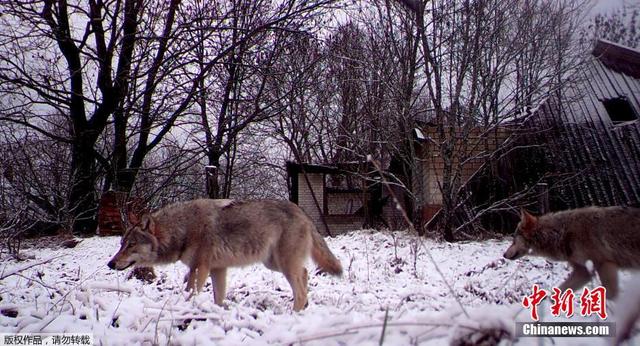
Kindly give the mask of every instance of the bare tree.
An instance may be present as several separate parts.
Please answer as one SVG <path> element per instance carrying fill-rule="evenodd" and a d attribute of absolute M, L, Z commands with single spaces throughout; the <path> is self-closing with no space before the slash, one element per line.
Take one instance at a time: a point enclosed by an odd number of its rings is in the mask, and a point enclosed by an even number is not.
<path fill-rule="evenodd" d="M 33 219 L 23 221 L 27 223 L 35 219 L 43 222 L 43 226 L 58 227 L 69 220 L 66 206 L 68 190 L 66 186 L 69 170 L 70 152 L 66 146 L 38 133 L 22 133 L 12 124 L 5 123 L 1 128 L 0 135 L 0 167 L 3 167 L 2 210 L 9 215 L 22 214 L 33 215 Z M 54 134 L 57 130 L 52 126 L 47 127 Z"/>
<path fill-rule="evenodd" d="M 329 125 L 331 120 L 324 108 L 328 106 L 324 85 L 323 67 L 326 66 L 326 56 L 324 55 L 322 42 L 315 36 L 309 33 L 303 33 L 292 37 L 286 44 L 281 58 L 273 66 L 274 78 L 270 86 L 269 91 L 278 102 L 278 106 L 281 110 L 279 116 L 272 118 L 270 126 L 264 129 L 268 135 L 273 134 L 276 139 L 283 142 L 287 149 L 284 160 L 293 160 L 301 162 L 327 162 L 331 151 L 332 127 Z"/>
<path fill-rule="evenodd" d="M 401 7 L 387 2 L 374 2 L 376 12 L 361 11 L 359 15 L 352 15 L 349 22 L 342 24 L 331 34 L 323 37 L 301 36 L 287 49 L 286 59 L 277 67 L 281 77 L 271 91 L 276 93 L 291 89 L 290 96 L 282 100 L 283 113 L 273 120 L 273 128 L 278 138 L 286 144 L 289 153 L 285 159 L 301 162 L 315 162 L 336 164 L 362 162 L 360 172 L 364 178 L 367 169 L 366 158 L 370 153 L 383 160 L 385 167 L 393 166 L 397 174 L 395 183 L 407 189 L 407 196 L 411 195 L 411 174 L 414 157 L 412 135 L 413 121 L 417 111 L 416 103 L 418 94 L 414 91 L 417 51 L 418 46 L 414 36 L 414 24 Z M 372 202 L 376 203 L 381 196 L 376 196 Z"/>
<path fill-rule="evenodd" d="M 442 207 L 440 228 L 446 241 L 454 238 L 451 220 L 454 211 L 461 202 L 457 193 L 461 185 L 464 167 L 474 161 L 489 158 L 492 150 L 485 139 L 491 138 L 502 124 L 524 115 L 523 110 L 534 107 L 551 94 L 557 92 L 572 76 L 571 72 L 580 63 L 575 45 L 581 1 L 499 1 L 489 0 L 467 1 L 401 1 L 414 15 L 421 47 L 426 92 L 425 97 L 434 127 L 429 139 L 430 151 L 443 161 L 439 183 Z"/>
<path fill-rule="evenodd" d="M 211 124 L 205 118 L 199 123 L 219 127 L 221 131 L 209 131 L 205 147 L 212 165 L 233 147 L 237 134 L 252 121 L 264 117 L 269 106 L 261 103 L 260 93 L 266 77 L 261 59 L 268 61 L 277 49 L 277 36 L 301 29 L 317 10 L 329 5 L 332 1 L 288 1 L 275 3 L 270 1 L 248 1 L 204 2 L 120 0 L 112 1 L 91 0 L 87 2 L 45 1 L 0 1 L 0 26 L 14 29 L 0 33 L 0 82 L 2 113 L 0 119 L 19 126 L 19 135 L 35 132 L 69 148 L 70 159 L 65 207 L 77 232 L 92 232 L 95 228 L 95 217 L 98 183 L 102 182 L 102 190 L 114 189 L 126 192 L 131 191 L 149 153 L 163 151 L 162 144 L 177 126 L 186 137 L 193 133 L 193 115 L 207 115 L 206 102 L 218 109 L 218 121 Z M 51 115 L 64 118 L 65 122 L 55 123 L 62 131 L 52 132 L 48 126 Z M 205 95 L 214 95 L 222 92 L 222 99 L 208 100 Z"/>
<path fill-rule="evenodd" d="M 210 198 L 229 197 L 237 146 L 240 133 L 250 125 L 278 115 L 280 111 L 278 99 L 285 96 L 266 92 L 276 75 L 272 68 L 283 52 L 283 48 L 290 36 L 298 32 L 309 30 L 314 19 L 332 1 L 301 1 L 291 0 L 275 4 L 269 1 L 228 1 L 225 13 L 219 13 L 214 22 L 198 22 L 194 34 L 198 36 L 200 44 L 195 50 L 195 60 L 199 63 L 198 70 L 201 75 L 210 68 L 212 73 L 200 81 L 198 88 L 198 98 L 199 118 L 204 135 L 204 140 L 201 145 L 207 158 L 207 164 L 217 168 L 213 174 L 217 174 L 225 168 L 222 181 L 216 176 L 212 179 L 213 185 L 208 193 Z M 207 58 L 205 53 L 218 46 L 227 47 L 225 56 L 214 66 L 202 63 Z M 226 30 L 220 30 L 213 36 L 205 37 L 211 25 L 216 25 Z M 207 11 L 207 5 L 202 3 L 202 7 L 193 9 L 198 13 Z"/>
<path fill-rule="evenodd" d="M 592 25 L 589 25 L 586 37 L 592 36 L 598 39 L 604 39 L 633 48 L 640 48 L 640 30 L 638 27 L 640 19 L 640 4 L 625 3 L 621 8 L 612 13 L 599 14 L 594 17 Z"/>
<path fill-rule="evenodd" d="M 71 154 L 67 207 L 74 222 L 73 229 L 78 232 L 92 232 L 95 228 L 96 188 L 101 172 L 108 174 L 104 188 L 114 187 L 128 191 L 132 185 L 136 168 L 140 166 L 144 156 L 162 137 L 173 124 L 169 120 L 151 144 L 147 144 L 146 137 L 151 127 L 151 105 L 158 81 L 158 71 L 170 59 L 164 59 L 179 1 L 148 3 L 137 0 L 108 2 L 98 1 L 81 2 L 49 1 L 37 2 L 13 1 L 1 3 L 3 28 L 13 27 L 17 30 L 3 30 L 0 59 L 0 84 L 5 94 L 5 104 L 12 112 L 3 114 L 2 119 L 22 126 L 29 131 L 34 131 L 69 146 Z M 126 167 L 127 136 L 131 134 L 129 126 L 139 119 L 139 140 L 130 167 Z M 49 114 L 63 116 L 67 120 L 63 134 L 52 133 L 45 127 Z M 102 153 L 99 148 L 110 119 L 114 119 L 113 149 Z M 140 57 L 147 55 L 155 56 L 150 62 Z M 136 82 L 144 73 L 145 83 Z M 153 34 L 158 27 L 163 28 L 158 35 Z M 142 87 L 142 91 L 137 94 L 136 87 Z"/>

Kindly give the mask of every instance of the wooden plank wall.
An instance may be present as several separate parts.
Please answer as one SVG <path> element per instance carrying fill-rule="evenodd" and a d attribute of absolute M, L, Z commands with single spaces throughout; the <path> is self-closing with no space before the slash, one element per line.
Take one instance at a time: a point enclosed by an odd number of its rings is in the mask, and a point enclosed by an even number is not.
<path fill-rule="evenodd" d="M 488 229 L 506 232 L 514 229 L 517 218 L 517 205 L 533 205 L 534 210 L 538 199 L 533 188 L 530 193 L 520 196 L 521 200 L 510 203 L 513 207 L 486 214 L 476 222 L 468 222 L 476 213 L 499 200 L 529 189 L 537 182 L 548 183 L 551 210 L 561 210 L 593 205 L 605 206 L 618 205 L 640 205 L 640 120 L 619 124 L 612 122 L 603 104 L 603 100 L 623 96 L 627 98 L 634 109 L 640 116 L 640 80 L 607 67 L 595 57 L 580 74 L 579 79 L 572 87 L 565 88 L 542 104 L 524 124 L 518 135 L 511 143 L 511 148 L 523 148 L 513 151 L 503 147 L 504 155 L 495 155 L 498 159 L 485 165 L 482 174 L 477 174 L 460 192 L 468 201 L 458 208 L 455 218 L 457 226 L 466 225 L 464 231 L 469 234 L 481 232 Z"/>

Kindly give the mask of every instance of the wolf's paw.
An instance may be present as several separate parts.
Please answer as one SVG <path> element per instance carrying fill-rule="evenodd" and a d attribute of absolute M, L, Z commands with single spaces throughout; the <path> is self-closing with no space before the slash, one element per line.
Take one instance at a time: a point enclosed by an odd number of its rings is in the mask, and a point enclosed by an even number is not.
<path fill-rule="evenodd" d="M 225 310 L 227 310 L 227 312 L 230 308 L 230 304 L 226 302 L 221 302 L 223 303 L 215 303 L 214 305 L 214 309 Z"/>

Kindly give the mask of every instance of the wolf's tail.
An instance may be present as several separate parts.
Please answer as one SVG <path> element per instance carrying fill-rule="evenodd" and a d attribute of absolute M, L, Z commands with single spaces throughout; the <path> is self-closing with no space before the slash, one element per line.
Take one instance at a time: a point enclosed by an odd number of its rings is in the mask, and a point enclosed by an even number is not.
<path fill-rule="evenodd" d="M 315 228 L 311 231 L 312 239 L 312 247 L 311 256 L 313 260 L 318 266 L 320 271 L 341 277 L 343 269 L 340 262 L 330 250 L 327 245 L 324 239 Z"/>

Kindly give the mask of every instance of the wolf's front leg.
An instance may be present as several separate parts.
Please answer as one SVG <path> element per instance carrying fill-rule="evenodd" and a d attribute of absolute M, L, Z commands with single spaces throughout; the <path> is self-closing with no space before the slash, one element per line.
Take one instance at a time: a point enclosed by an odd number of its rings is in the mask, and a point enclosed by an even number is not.
<path fill-rule="evenodd" d="M 210 276 L 211 276 L 214 289 L 214 300 L 216 304 L 221 306 L 223 305 L 223 301 L 226 295 L 226 276 L 227 268 L 215 268 L 210 270 Z"/>
<path fill-rule="evenodd" d="M 570 263 L 573 268 L 573 270 L 567 279 L 560 285 L 560 289 L 563 291 L 569 288 L 573 290 L 577 290 L 583 286 L 591 279 L 591 275 L 588 270 L 585 266 L 580 264 Z"/>
<path fill-rule="evenodd" d="M 606 295 L 608 299 L 613 299 L 617 296 L 618 292 L 618 278 L 617 274 L 618 272 L 618 268 L 616 264 L 611 262 L 605 262 L 596 264 L 596 270 L 600 278 L 602 284 L 607 290 Z"/>
<path fill-rule="evenodd" d="M 186 291 L 191 293 L 187 299 L 190 300 L 193 296 L 201 291 L 205 283 L 206 279 L 209 274 L 209 270 L 204 266 L 199 266 L 197 267 L 192 267 L 189 271 L 185 276 L 184 281 L 187 282 Z"/>
<path fill-rule="evenodd" d="M 186 283 L 186 289 L 184 289 L 188 292 L 192 291 L 194 289 L 195 275 L 195 270 L 190 269 L 184 277 L 183 282 Z"/>
<path fill-rule="evenodd" d="M 194 274 L 193 270 L 190 274 L 191 277 L 195 276 L 195 285 L 194 289 L 196 293 L 197 293 L 201 292 L 206 282 L 207 277 L 208 277 L 210 272 L 208 266 L 205 264 L 200 264 Z"/>

